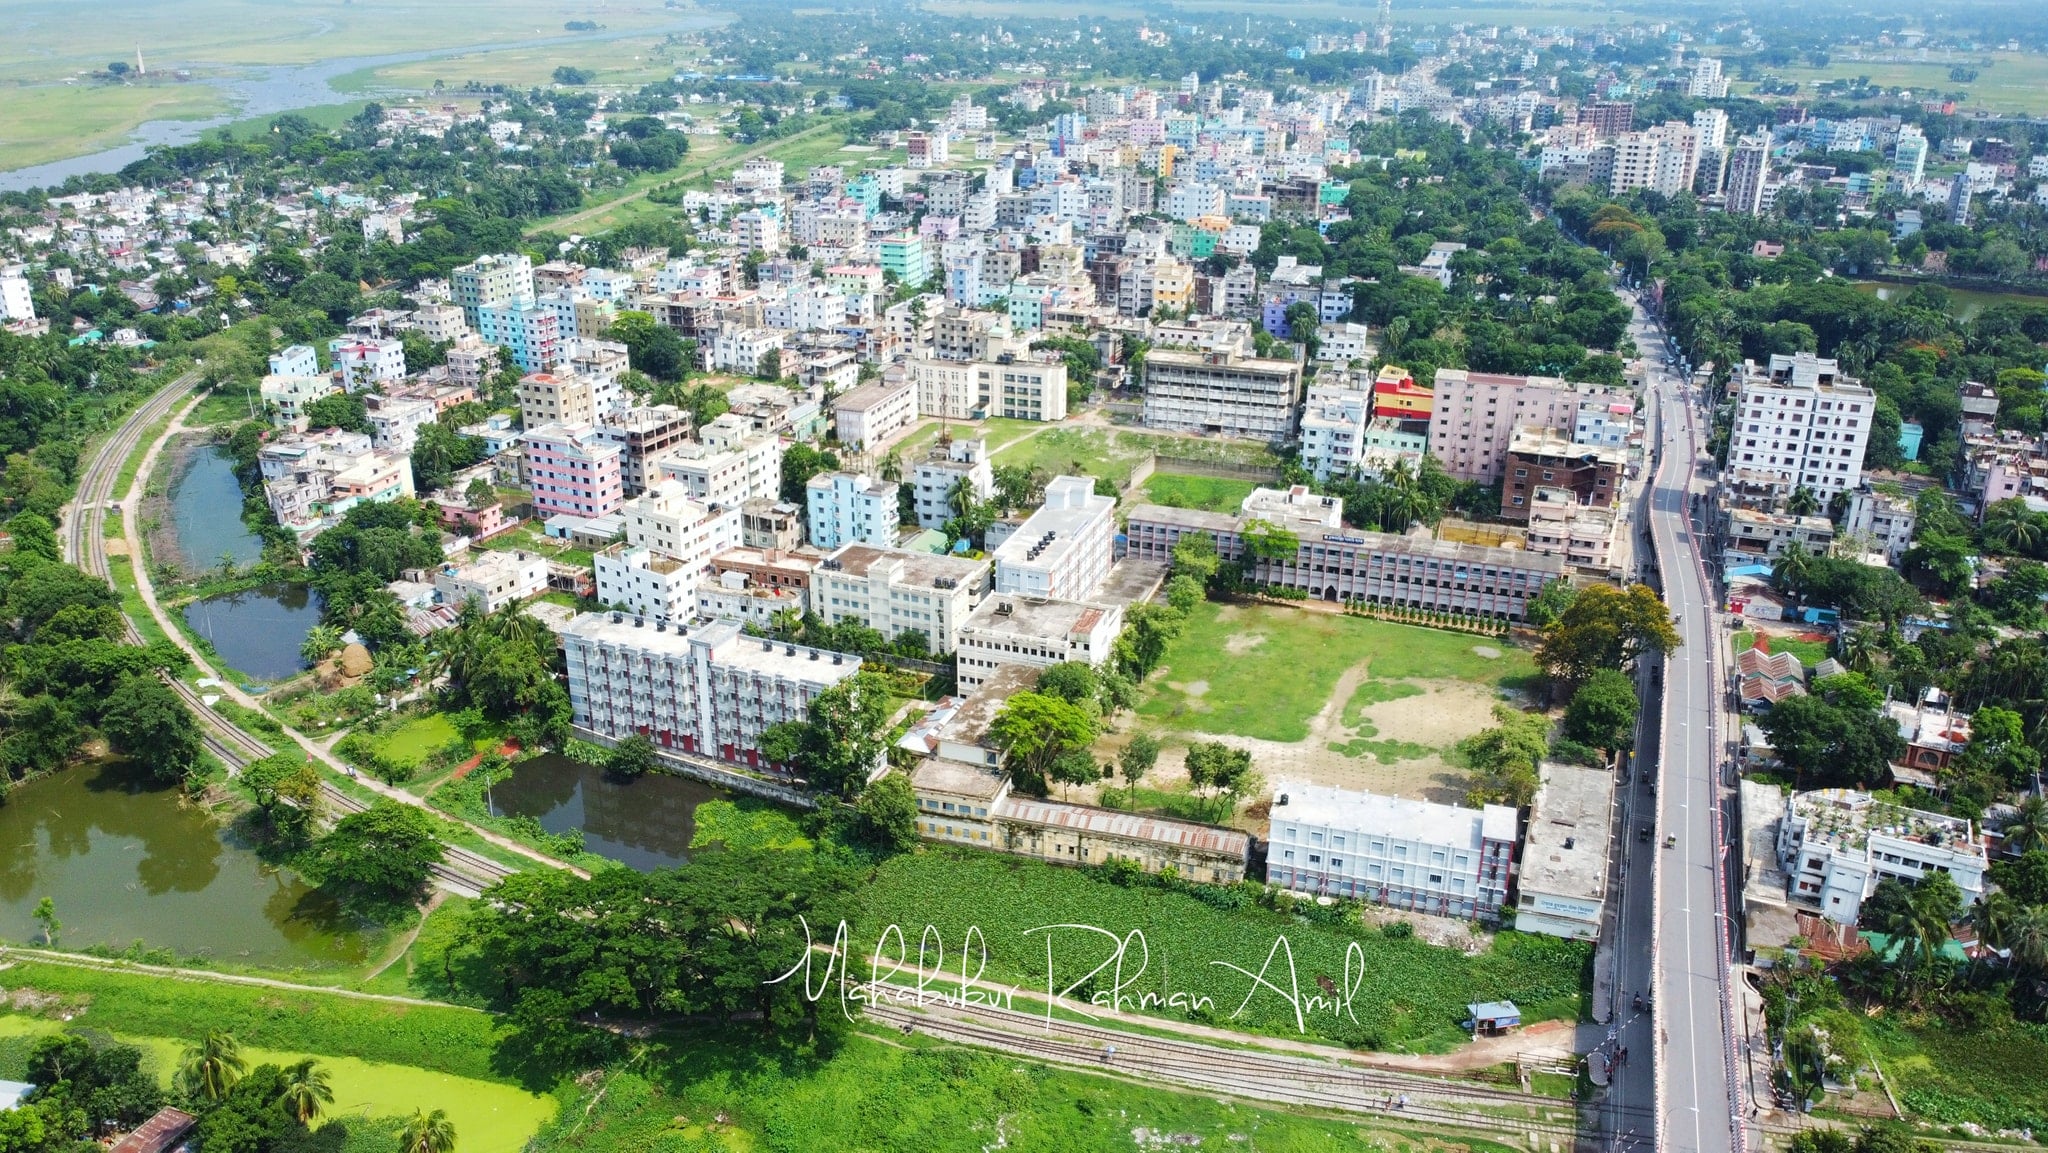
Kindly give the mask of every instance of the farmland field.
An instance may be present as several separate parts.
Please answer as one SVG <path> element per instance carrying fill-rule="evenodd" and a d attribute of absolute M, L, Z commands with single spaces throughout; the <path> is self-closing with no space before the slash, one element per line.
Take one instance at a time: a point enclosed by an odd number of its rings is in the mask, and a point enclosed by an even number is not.
<path fill-rule="evenodd" d="M 1866 77 L 1873 86 L 1911 88 L 1917 97 L 1932 98 L 1942 93 L 1963 92 L 1966 97 L 1958 112 L 2048 113 L 2048 60 L 2037 54 L 2000 52 L 1973 52 L 1926 60 L 1896 61 L 1834 59 L 1819 69 L 1804 62 L 1761 69 L 1767 75 L 1808 85 L 1817 81 Z M 1950 68 L 1959 66 L 1978 72 L 1977 80 L 1962 82 L 1949 79 Z M 1744 91 L 1751 86 L 1737 84 Z"/>
<path fill-rule="evenodd" d="M 913 943 L 927 924 L 936 927 L 950 950 L 947 968 L 958 973 L 960 945 L 971 925 L 987 940 L 990 980 L 1043 991 L 1047 978 L 1044 936 L 1024 936 L 1027 928 L 1065 923 L 1096 926 L 1119 936 L 1142 930 L 1152 958 L 1142 977 L 1134 977 L 1135 956 L 1125 966 L 1126 994 L 1182 992 L 1212 998 L 1215 1008 L 1197 1016 L 1213 1024 L 1279 1035 L 1296 1034 L 1294 1012 L 1277 996 L 1253 997 L 1240 1016 L 1249 981 L 1209 962 L 1223 960 L 1256 972 L 1279 936 L 1288 938 L 1304 988 L 1325 977 L 1342 982 L 1347 949 L 1354 941 L 1362 951 L 1366 969 L 1348 1013 L 1325 1011 L 1307 1017 L 1308 1034 L 1352 1046 L 1415 1051 L 1444 1051 L 1470 1039 L 1458 1026 L 1469 1001 L 1501 998 L 1517 1001 L 1527 1021 L 1575 1017 L 1591 951 L 1583 944 L 1517 933 L 1499 933 L 1491 950 L 1475 957 L 1410 939 L 1391 939 L 1358 924 L 1323 926 L 1253 906 L 1225 912 L 1188 895 L 1149 888 L 1124 888 L 1077 870 L 971 851 L 938 849 L 889 859 L 861 892 L 863 956 L 881 927 L 896 923 Z M 1061 987 L 1080 978 L 1110 953 L 1105 938 L 1076 930 L 1054 941 L 1053 977 Z M 1100 976 L 1092 987 L 1106 991 L 1111 980 Z"/>

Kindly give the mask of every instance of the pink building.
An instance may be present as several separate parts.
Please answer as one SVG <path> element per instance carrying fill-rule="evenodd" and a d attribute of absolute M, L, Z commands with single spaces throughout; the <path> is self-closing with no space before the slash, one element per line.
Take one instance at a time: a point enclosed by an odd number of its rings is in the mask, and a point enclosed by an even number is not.
<path fill-rule="evenodd" d="M 1606 411 L 1617 405 L 1627 406 L 1620 411 L 1632 411 L 1632 397 L 1628 390 L 1545 377 L 1525 377 L 1440 368 L 1433 382 L 1434 399 L 1427 449 L 1453 478 L 1488 483 L 1501 479 L 1514 429 L 1521 427 L 1573 430 L 1582 407 Z"/>
<path fill-rule="evenodd" d="M 617 511 L 624 503 L 621 446 L 598 438 L 591 427 L 550 424 L 524 434 L 523 441 L 536 518 L 543 519 L 559 514 L 588 518 L 607 515 Z"/>

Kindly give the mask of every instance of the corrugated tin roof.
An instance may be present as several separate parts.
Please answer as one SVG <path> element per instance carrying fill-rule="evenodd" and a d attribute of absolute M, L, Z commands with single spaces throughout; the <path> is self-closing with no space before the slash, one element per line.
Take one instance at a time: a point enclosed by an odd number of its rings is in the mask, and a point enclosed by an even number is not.
<path fill-rule="evenodd" d="M 1013 794 L 997 810 L 1002 819 L 1053 828 L 1146 841 L 1238 857 L 1248 854 L 1249 836 L 1236 830 L 1053 801 L 1018 797 Z"/>

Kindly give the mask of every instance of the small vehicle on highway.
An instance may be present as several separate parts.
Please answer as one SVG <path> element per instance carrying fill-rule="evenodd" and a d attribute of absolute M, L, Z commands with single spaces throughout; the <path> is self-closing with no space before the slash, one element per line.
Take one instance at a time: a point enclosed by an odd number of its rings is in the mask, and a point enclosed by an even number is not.
<path fill-rule="evenodd" d="M 1667 834 L 1664 840 L 1664 847 L 1668 849 L 1675 847 L 1676 838 L 1674 834 Z"/>
<path fill-rule="evenodd" d="M 1638 840 L 1647 843 L 1653 838 L 1653 830 L 1648 826 L 1639 827 L 1638 834 Z"/>

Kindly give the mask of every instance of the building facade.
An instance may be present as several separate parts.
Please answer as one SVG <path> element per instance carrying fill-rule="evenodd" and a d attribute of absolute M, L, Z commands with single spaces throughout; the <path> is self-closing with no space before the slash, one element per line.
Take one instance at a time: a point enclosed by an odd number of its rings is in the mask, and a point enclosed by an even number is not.
<path fill-rule="evenodd" d="M 590 427 L 553 424 L 526 432 L 523 441 L 526 466 L 536 516 L 542 520 L 561 513 L 583 518 L 605 516 L 618 510 L 625 501 L 619 447 L 599 438 Z"/>
<path fill-rule="evenodd" d="M 1267 873 L 1268 883 L 1296 892 L 1368 900 L 1400 909 L 1471 919 L 1495 919 L 1506 902 L 1513 865 L 1518 820 L 1514 809 L 1500 804 L 1473 809 L 1289 781 L 1276 781 L 1273 786 Z"/>
<path fill-rule="evenodd" d="M 988 561 L 848 543 L 828 555 L 812 573 L 812 610 L 832 626 L 853 619 L 893 640 L 907 633 L 922 633 L 931 652 L 945 654 L 953 652 L 959 629 L 988 593 L 989 571 Z"/>
<path fill-rule="evenodd" d="M 1096 495 L 1092 478 L 1061 476 L 1047 483 L 1044 504 L 994 550 L 996 592 L 1040 598 L 1082 600 L 1093 594 L 1107 576 L 1112 560 L 1116 497 Z"/>
<path fill-rule="evenodd" d="M 1211 432 L 1278 442 L 1293 439 L 1301 396 L 1302 369 L 1295 361 L 1249 357 L 1233 353 L 1154 349 L 1145 360 L 1144 423 L 1152 427 L 1194 432 Z"/>
<path fill-rule="evenodd" d="M 1875 409 L 1874 392 L 1839 373 L 1836 361 L 1801 353 L 1773 355 L 1766 367 L 1745 362 L 1728 453 L 1728 468 L 1771 477 L 1783 485 L 1810 489 L 1824 504 L 1836 493 L 1853 490 L 1861 484 L 1863 460 Z"/>
<path fill-rule="evenodd" d="M 863 543 L 880 548 L 894 545 L 899 514 L 898 483 L 877 481 L 862 473 L 830 472 L 813 476 L 806 484 L 808 539 L 813 547 L 827 552 L 849 543 Z"/>

